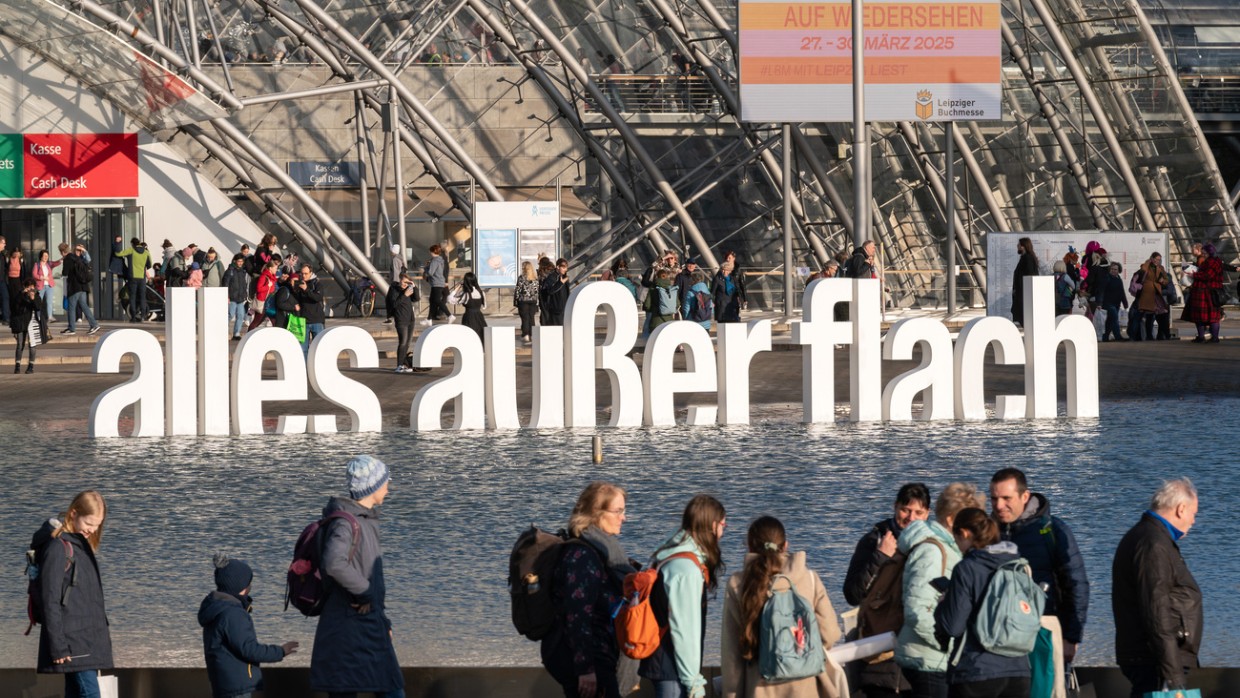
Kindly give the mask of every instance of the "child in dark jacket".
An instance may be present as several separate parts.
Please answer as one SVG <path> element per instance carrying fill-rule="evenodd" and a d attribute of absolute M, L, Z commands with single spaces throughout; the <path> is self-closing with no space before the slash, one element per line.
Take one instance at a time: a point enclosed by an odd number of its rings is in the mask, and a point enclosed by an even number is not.
<path fill-rule="evenodd" d="M 257 664 L 278 662 L 298 648 L 298 642 L 287 642 L 282 645 L 265 645 L 258 643 L 250 613 L 251 600 L 248 595 L 253 573 L 246 563 L 217 554 L 214 561 L 216 590 L 205 597 L 200 607 L 198 619 L 203 629 L 203 644 L 208 674 L 214 698 L 248 698 L 253 692 L 262 688 L 262 674 Z"/>

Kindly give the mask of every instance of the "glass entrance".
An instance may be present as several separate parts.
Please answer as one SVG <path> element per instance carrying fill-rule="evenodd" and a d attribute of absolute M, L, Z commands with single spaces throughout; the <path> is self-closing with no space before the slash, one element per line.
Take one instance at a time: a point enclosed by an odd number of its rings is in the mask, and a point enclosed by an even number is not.
<path fill-rule="evenodd" d="M 68 208 L 69 222 L 74 244 L 84 244 L 91 256 L 94 279 L 92 286 L 92 299 L 96 315 L 101 320 L 123 319 L 126 314 L 119 300 L 119 292 L 124 285 L 123 272 L 119 275 L 111 273 L 111 263 L 114 241 L 119 239 L 123 247 L 128 245 L 131 238 L 142 238 L 142 220 L 140 207 L 112 208 Z"/>

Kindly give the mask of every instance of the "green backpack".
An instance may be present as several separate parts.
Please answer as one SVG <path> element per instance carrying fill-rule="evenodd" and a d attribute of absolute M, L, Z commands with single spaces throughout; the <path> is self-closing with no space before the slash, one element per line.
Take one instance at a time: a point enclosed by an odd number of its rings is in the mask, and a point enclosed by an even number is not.
<path fill-rule="evenodd" d="M 1046 594 L 1032 579 L 1030 566 L 1025 558 L 1017 558 L 1001 565 L 996 569 L 988 583 L 975 622 L 975 629 L 980 643 L 986 651 L 1005 657 L 1027 656 L 1034 648 L 1041 625 L 1041 617 L 1046 603 Z"/>
<path fill-rule="evenodd" d="M 814 609 L 810 602 L 796 592 L 791 581 L 787 576 L 780 574 L 773 577 L 770 583 L 767 600 L 762 611 L 759 628 L 759 650 L 758 663 L 761 676 L 768 682 L 783 682 L 815 676 L 825 670 L 825 653 Z M 776 589 L 776 585 L 781 579 L 787 584 L 786 588 Z"/>

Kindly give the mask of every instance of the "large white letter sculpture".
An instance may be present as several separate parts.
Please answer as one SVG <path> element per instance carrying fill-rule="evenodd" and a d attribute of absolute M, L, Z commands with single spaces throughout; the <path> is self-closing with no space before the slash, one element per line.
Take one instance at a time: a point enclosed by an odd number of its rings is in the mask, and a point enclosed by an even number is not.
<path fill-rule="evenodd" d="M 1057 416 L 1057 368 L 1056 355 L 1059 344 L 1065 344 L 1067 416 L 1073 418 L 1096 418 L 1099 413 L 1098 395 L 1097 340 L 1092 323 L 1083 316 L 1066 315 L 1056 318 L 1054 314 L 1053 279 L 1048 276 L 1026 276 L 1024 280 L 1024 318 L 1026 354 L 1025 377 L 1027 400 L 1027 418 L 1052 418 Z"/>
<path fill-rule="evenodd" d="M 919 392 L 923 394 L 923 409 L 919 418 L 923 420 L 951 419 L 953 415 L 952 344 L 949 331 L 942 322 L 928 318 L 913 318 L 897 322 L 890 328 L 883 345 L 883 360 L 911 360 L 914 347 L 921 344 L 921 361 L 919 366 L 892 379 L 883 390 L 882 399 L 883 420 L 912 420 L 912 400 Z"/>
<path fill-rule="evenodd" d="M 834 384 L 835 378 L 833 345 L 850 344 L 850 389 L 851 421 L 874 421 L 882 416 L 881 366 L 881 303 L 879 281 L 872 279 L 819 279 L 811 283 L 804 294 L 803 309 L 804 320 L 792 326 L 793 343 L 803 345 L 803 405 L 805 423 L 834 422 L 835 398 Z M 851 322 L 834 320 L 834 307 L 839 302 L 848 302 Z"/>
<path fill-rule="evenodd" d="M 750 392 L 749 370 L 752 359 L 757 353 L 771 351 L 771 320 L 759 320 L 746 323 L 721 323 L 717 325 L 718 357 L 718 384 L 719 424 L 749 424 Z"/>
<path fill-rule="evenodd" d="M 658 326 L 651 334 L 648 340 L 642 366 L 642 381 L 644 385 L 644 421 L 649 426 L 669 426 L 675 424 L 675 394 L 687 392 L 713 392 L 717 390 L 717 375 L 714 351 L 709 333 L 698 323 L 689 321 L 673 321 Z M 689 406 L 685 423 L 693 427 L 714 423 L 718 406 Z M 675 373 L 674 360 L 677 347 L 684 345 L 686 372 Z"/>
<path fill-rule="evenodd" d="M 1014 365 L 1024 363 L 1026 359 L 1023 341 L 1018 328 L 1011 321 L 1001 317 L 994 316 L 979 318 L 968 322 L 958 335 L 954 352 L 955 372 L 955 418 L 961 420 L 986 420 L 984 393 L 984 361 L 987 348 L 993 343 L 995 350 L 995 363 L 999 365 Z M 999 419 L 1018 419 L 1024 417 L 1026 401 L 1024 395 L 998 395 L 995 404 L 995 416 Z"/>
<path fill-rule="evenodd" d="M 228 289 L 220 287 L 199 289 L 197 296 L 198 347 L 197 356 L 198 363 L 197 388 L 198 434 L 222 436 L 230 434 L 229 373 L 229 352 L 230 328 L 227 322 Z M 186 289 L 171 289 L 174 293 Z"/>
<path fill-rule="evenodd" d="M 565 402 L 569 427 L 595 427 L 597 422 L 596 369 L 606 371 L 610 380 L 611 396 L 611 415 L 608 425 L 614 427 L 635 427 L 641 425 L 643 411 L 639 396 L 633 394 L 642 380 L 636 364 L 627 356 L 635 344 L 638 327 L 638 315 L 632 294 L 622 285 L 608 280 L 583 284 L 573 290 L 566 306 L 564 331 L 566 338 L 564 349 Z M 595 347 L 595 316 L 600 309 L 604 310 L 606 335 L 602 344 Z"/>
<path fill-rule="evenodd" d="M 305 400 L 307 396 L 306 367 L 300 344 L 289 330 L 275 327 L 264 327 L 246 333 L 235 349 L 231 379 L 233 434 L 263 434 L 263 402 Z M 280 415 L 274 434 L 298 434 L 306 432 L 308 419 L 304 416 Z M 275 355 L 276 375 L 275 380 L 262 380 L 263 363 L 269 352 Z"/>
<path fill-rule="evenodd" d="M 564 328 L 560 326 L 535 326 L 532 335 L 533 344 L 532 359 L 532 403 L 529 427 L 534 428 L 562 428 L 564 424 Z"/>
<path fill-rule="evenodd" d="M 479 429 L 485 428 L 485 367 L 482 341 L 474 330 L 461 325 L 438 325 L 428 329 L 420 335 L 413 349 L 413 361 L 416 366 L 434 368 L 442 367 L 442 353 L 451 350 L 454 354 L 454 369 L 447 377 L 431 382 L 419 390 L 412 402 L 410 416 L 411 428 L 417 431 L 440 430 L 442 407 L 452 401 L 454 416 L 450 430 Z"/>
<path fill-rule="evenodd" d="M 196 309 L 196 288 L 168 288 L 165 310 L 166 430 L 167 436 L 196 435 L 200 432 L 197 412 L 200 404 L 198 396 L 199 383 L 197 361 L 198 349 L 196 332 L 199 319 Z"/>
<path fill-rule="evenodd" d="M 123 409 L 134 404 L 134 423 L 132 436 L 164 436 L 165 427 L 164 359 L 159 342 L 152 333 L 132 328 L 109 331 L 95 345 L 92 356 L 92 373 L 120 373 L 120 359 L 126 355 L 132 355 L 134 360 L 132 378 L 99 394 L 92 403 L 89 415 L 89 437 L 119 437 L 118 421 Z"/>
<path fill-rule="evenodd" d="M 519 429 L 516 394 L 517 390 L 515 359 L 516 355 L 515 330 L 510 327 L 484 327 L 486 406 L 486 427 L 492 429 Z"/>
<path fill-rule="evenodd" d="M 351 368 L 377 368 L 379 363 L 377 346 L 369 332 L 357 326 L 335 326 L 319 334 L 311 343 L 307 360 L 308 383 L 317 394 L 346 411 L 350 419 L 350 432 L 381 432 L 382 417 L 380 403 L 374 392 L 364 384 L 346 377 L 339 371 L 338 360 L 341 353 L 347 353 Z M 329 433 L 338 430 L 335 415 L 316 415 L 311 425 L 316 433 Z"/>

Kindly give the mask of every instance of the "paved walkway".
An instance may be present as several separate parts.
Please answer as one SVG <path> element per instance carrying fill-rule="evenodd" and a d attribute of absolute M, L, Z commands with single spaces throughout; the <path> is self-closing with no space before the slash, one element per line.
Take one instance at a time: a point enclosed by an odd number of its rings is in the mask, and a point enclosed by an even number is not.
<path fill-rule="evenodd" d="M 1183 397 L 1198 394 L 1240 396 L 1240 320 L 1224 321 L 1223 341 L 1217 344 L 1196 344 L 1186 341 L 1105 343 L 1099 346 L 1100 393 L 1103 400 Z M 0 370 L 0 419 L 20 419 L 35 414 L 53 418 L 85 420 L 95 395 L 128 379 L 129 374 L 97 375 L 90 371 L 91 351 L 108 329 L 138 327 L 163 337 L 162 324 L 104 323 L 104 332 L 91 337 L 80 331 L 74 338 L 57 335 L 48 346 L 40 348 L 35 375 L 15 374 Z M 389 368 L 395 365 L 396 333 L 379 318 L 365 319 L 330 319 L 328 327 L 345 322 L 366 328 L 378 341 L 383 369 L 348 370 L 348 375 L 370 386 L 380 398 L 388 426 L 407 425 L 412 396 L 427 382 L 449 374 L 451 366 L 425 373 L 394 376 Z M 801 399 L 801 353 L 778 313 L 753 313 L 745 319 L 775 319 L 774 338 L 777 350 L 758 356 L 751 366 L 751 402 L 757 407 L 798 409 Z M 1024 392 L 1022 368 L 990 366 L 987 370 L 987 395 Z M 529 350 L 518 348 L 518 406 L 527 411 L 531 400 Z M 913 367 L 913 362 L 884 362 L 884 382 Z M 12 355 L 15 345 L 12 335 L 0 335 L 0 368 L 12 365 L 1 358 Z M 487 318 L 493 326 L 519 326 L 516 315 L 496 312 Z M 887 314 L 886 322 L 914 316 L 943 317 L 943 313 L 907 311 Z M 848 379 L 845 367 L 837 374 L 836 397 L 847 401 Z M 981 312 L 972 310 L 946 321 L 954 331 Z M 607 381 L 599 381 L 599 405 L 609 400 Z M 709 397 L 680 396 L 679 404 L 707 401 Z M 330 412 L 332 408 L 314 398 L 311 405 Z M 842 351 L 836 365 L 846 367 L 847 359 Z M 1191 336 L 1191 327 L 1180 326 L 1182 335 Z M 65 327 L 60 323 L 52 325 L 54 334 Z M 273 412 L 284 409 L 278 404 L 271 408 Z"/>

